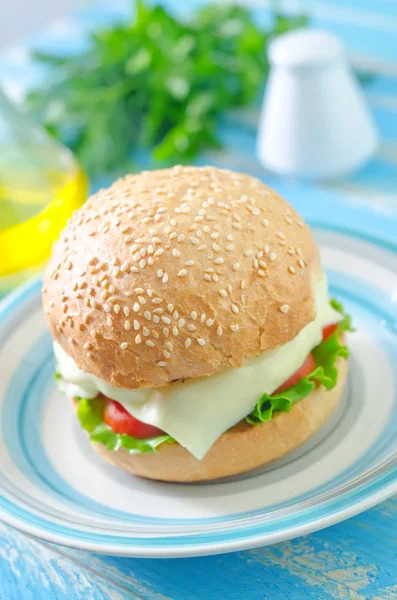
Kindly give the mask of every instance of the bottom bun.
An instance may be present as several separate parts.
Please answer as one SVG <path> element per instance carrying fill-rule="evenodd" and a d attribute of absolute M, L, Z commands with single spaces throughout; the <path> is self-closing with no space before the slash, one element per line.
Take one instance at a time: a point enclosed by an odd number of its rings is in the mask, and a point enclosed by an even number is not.
<path fill-rule="evenodd" d="M 271 421 L 251 426 L 244 420 L 223 434 L 214 444 L 202 460 L 198 460 L 178 443 L 169 444 L 165 443 L 159 447 L 156 453 L 130 454 L 127 450 L 109 451 L 101 443 L 94 443 L 95 450 L 108 462 L 132 474 L 151 479 L 175 482 L 190 482 L 210 480 L 234 475 L 249 471 L 276 459 L 293 450 L 303 443 L 319 429 L 330 415 L 340 400 L 346 381 L 348 369 L 347 360 L 339 358 L 336 364 L 338 371 L 338 384 L 328 392 L 322 387 L 317 388 L 308 396 L 293 406 L 290 412 L 278 412 Z"/>

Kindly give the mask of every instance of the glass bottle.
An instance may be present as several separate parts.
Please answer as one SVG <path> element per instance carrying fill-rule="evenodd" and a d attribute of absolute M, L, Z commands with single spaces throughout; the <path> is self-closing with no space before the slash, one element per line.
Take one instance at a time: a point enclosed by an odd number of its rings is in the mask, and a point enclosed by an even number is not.
<path fill-rule="evenodd" d="M 85 201 L 87 193 L 87 178 L 71 152 L 60 144 L 11 103 L 0 88 L 0 296 L 40 270 L 48 257 L 53 243 L 73 211 Z"/>

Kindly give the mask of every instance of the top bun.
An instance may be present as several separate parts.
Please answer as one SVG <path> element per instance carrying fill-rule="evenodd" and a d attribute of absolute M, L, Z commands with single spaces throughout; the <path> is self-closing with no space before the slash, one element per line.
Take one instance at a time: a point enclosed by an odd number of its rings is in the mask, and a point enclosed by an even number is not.
<path fill-rule="evenodd" d="M 232 367 L 240 366 L 248 359 L 291 340 L 315 317 L 314 281 L 320 277 L 319 255 L 310 231 L 292 207 L 275 192 L 253 177 L 211 167 L 177 167 L 126 176 L 93 196 L 72 217 L 54 247 L 44 280 L 43 303 L 52 335 L 82 370 L 95 375 L 118 387 L 162 386 L 176 380 L 207 375 Z"/>

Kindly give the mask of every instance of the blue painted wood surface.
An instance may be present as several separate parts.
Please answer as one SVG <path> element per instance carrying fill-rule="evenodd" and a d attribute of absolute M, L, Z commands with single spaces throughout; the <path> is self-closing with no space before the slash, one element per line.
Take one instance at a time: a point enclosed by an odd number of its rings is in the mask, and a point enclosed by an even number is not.
<path fill-rule="evenodd" d="M 129 559 L 101 556 L 53 546 L 30 538 L 0 523 L 0 600 L 122 600 L 127 599 L 164 600 L 309 600 L 314 599 L 397 600 L 397 499 L 392 499 L 352 519 L 306 537 L 253 551 L 204 558 L 163 560 Z M 349 179 L 333 183 L 328 189 L 352 204 L 363 204 L 397 218 L 397 3 L 389 0 L 319 0 L 311 3 L 310 8 L 314 22 L 342 36 L 355 66 L 374 72 L 377 76 L 364 88 L 383 139 L 382 146 L 376 160 Z M 51 50 L 76 49 L 85 43 L 86 32 L 98 26 L 125 17 L 129 12 L 129 0 L 104 0 L 33 37 L 29 46 L 44 47 Z M 255 108 L 243 114 L 230 115 L 220 128 L 226 149 L 220 154 L 208 154 L 203 161 L 248 171 L 263 177 L 264 173 L 254 156 L 255 130 L 258 112 Z M 0 62 L 0 79 L 16 98 L 41 75 L 30 62 L 24 48 L 17 48 Z M 307 4 L 287 1 L 281 4 L 289 11 Z M 258 10 L 259 2 L 252 2 L 264 23 L 269 16 L 265 9 Z M 192 0 L 180 8 L 186 12 L 202 1 Z M 280 188 L 284 183 L 274 178 L 267 178 L 270 184 Z M 307 189 L 301 184 L 296 187 L 296 194 L 304 194 Z M 168 0 L 168 5 L 179 6 L 177 0 Z"/>

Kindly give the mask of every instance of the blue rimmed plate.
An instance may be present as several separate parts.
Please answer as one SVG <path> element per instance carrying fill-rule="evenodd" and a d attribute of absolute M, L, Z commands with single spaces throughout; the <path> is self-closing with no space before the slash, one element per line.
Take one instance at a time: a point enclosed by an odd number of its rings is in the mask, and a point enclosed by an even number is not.
<path fill-rule="evenodd" d="M 348 340 L 352 352 L 348 384 L 342 402 L 330 420 L 310 441 L 283 459 L 246 476 L 202 485 L 165 484 L 133 478 L 103 463 L 91 449 L 83 431 L 79 428 L 70 402 L 59 395 L 53 381 L 53 362 L 50 337 L 46 330 L 40 302 L 40 282 L 36 281 L 20 289 L 5 302 L 0 310 L 0 418 L 2 434 L 0 441 L 0 518 L 20 529 L 49 541 L 92 551 L 131 556 L 158 557 L 187 556 L 232 551 L 276 542 L 314 531 L 358 513 L 397 492 L 397 349 L 396 326 L 397 276 L 396 248 L 393 244 L 395 229 L 387 220 L 362 211 L 352 211 L 355 220 L 348 219 L 350 209 L 324 202 L 320 212 L 303 206 L 303 213 L 314 224 L 333 295 L 339 298 L 353 316 L 357 330 Z M 341 226 L 340 210 L 345 217 Z"/>

